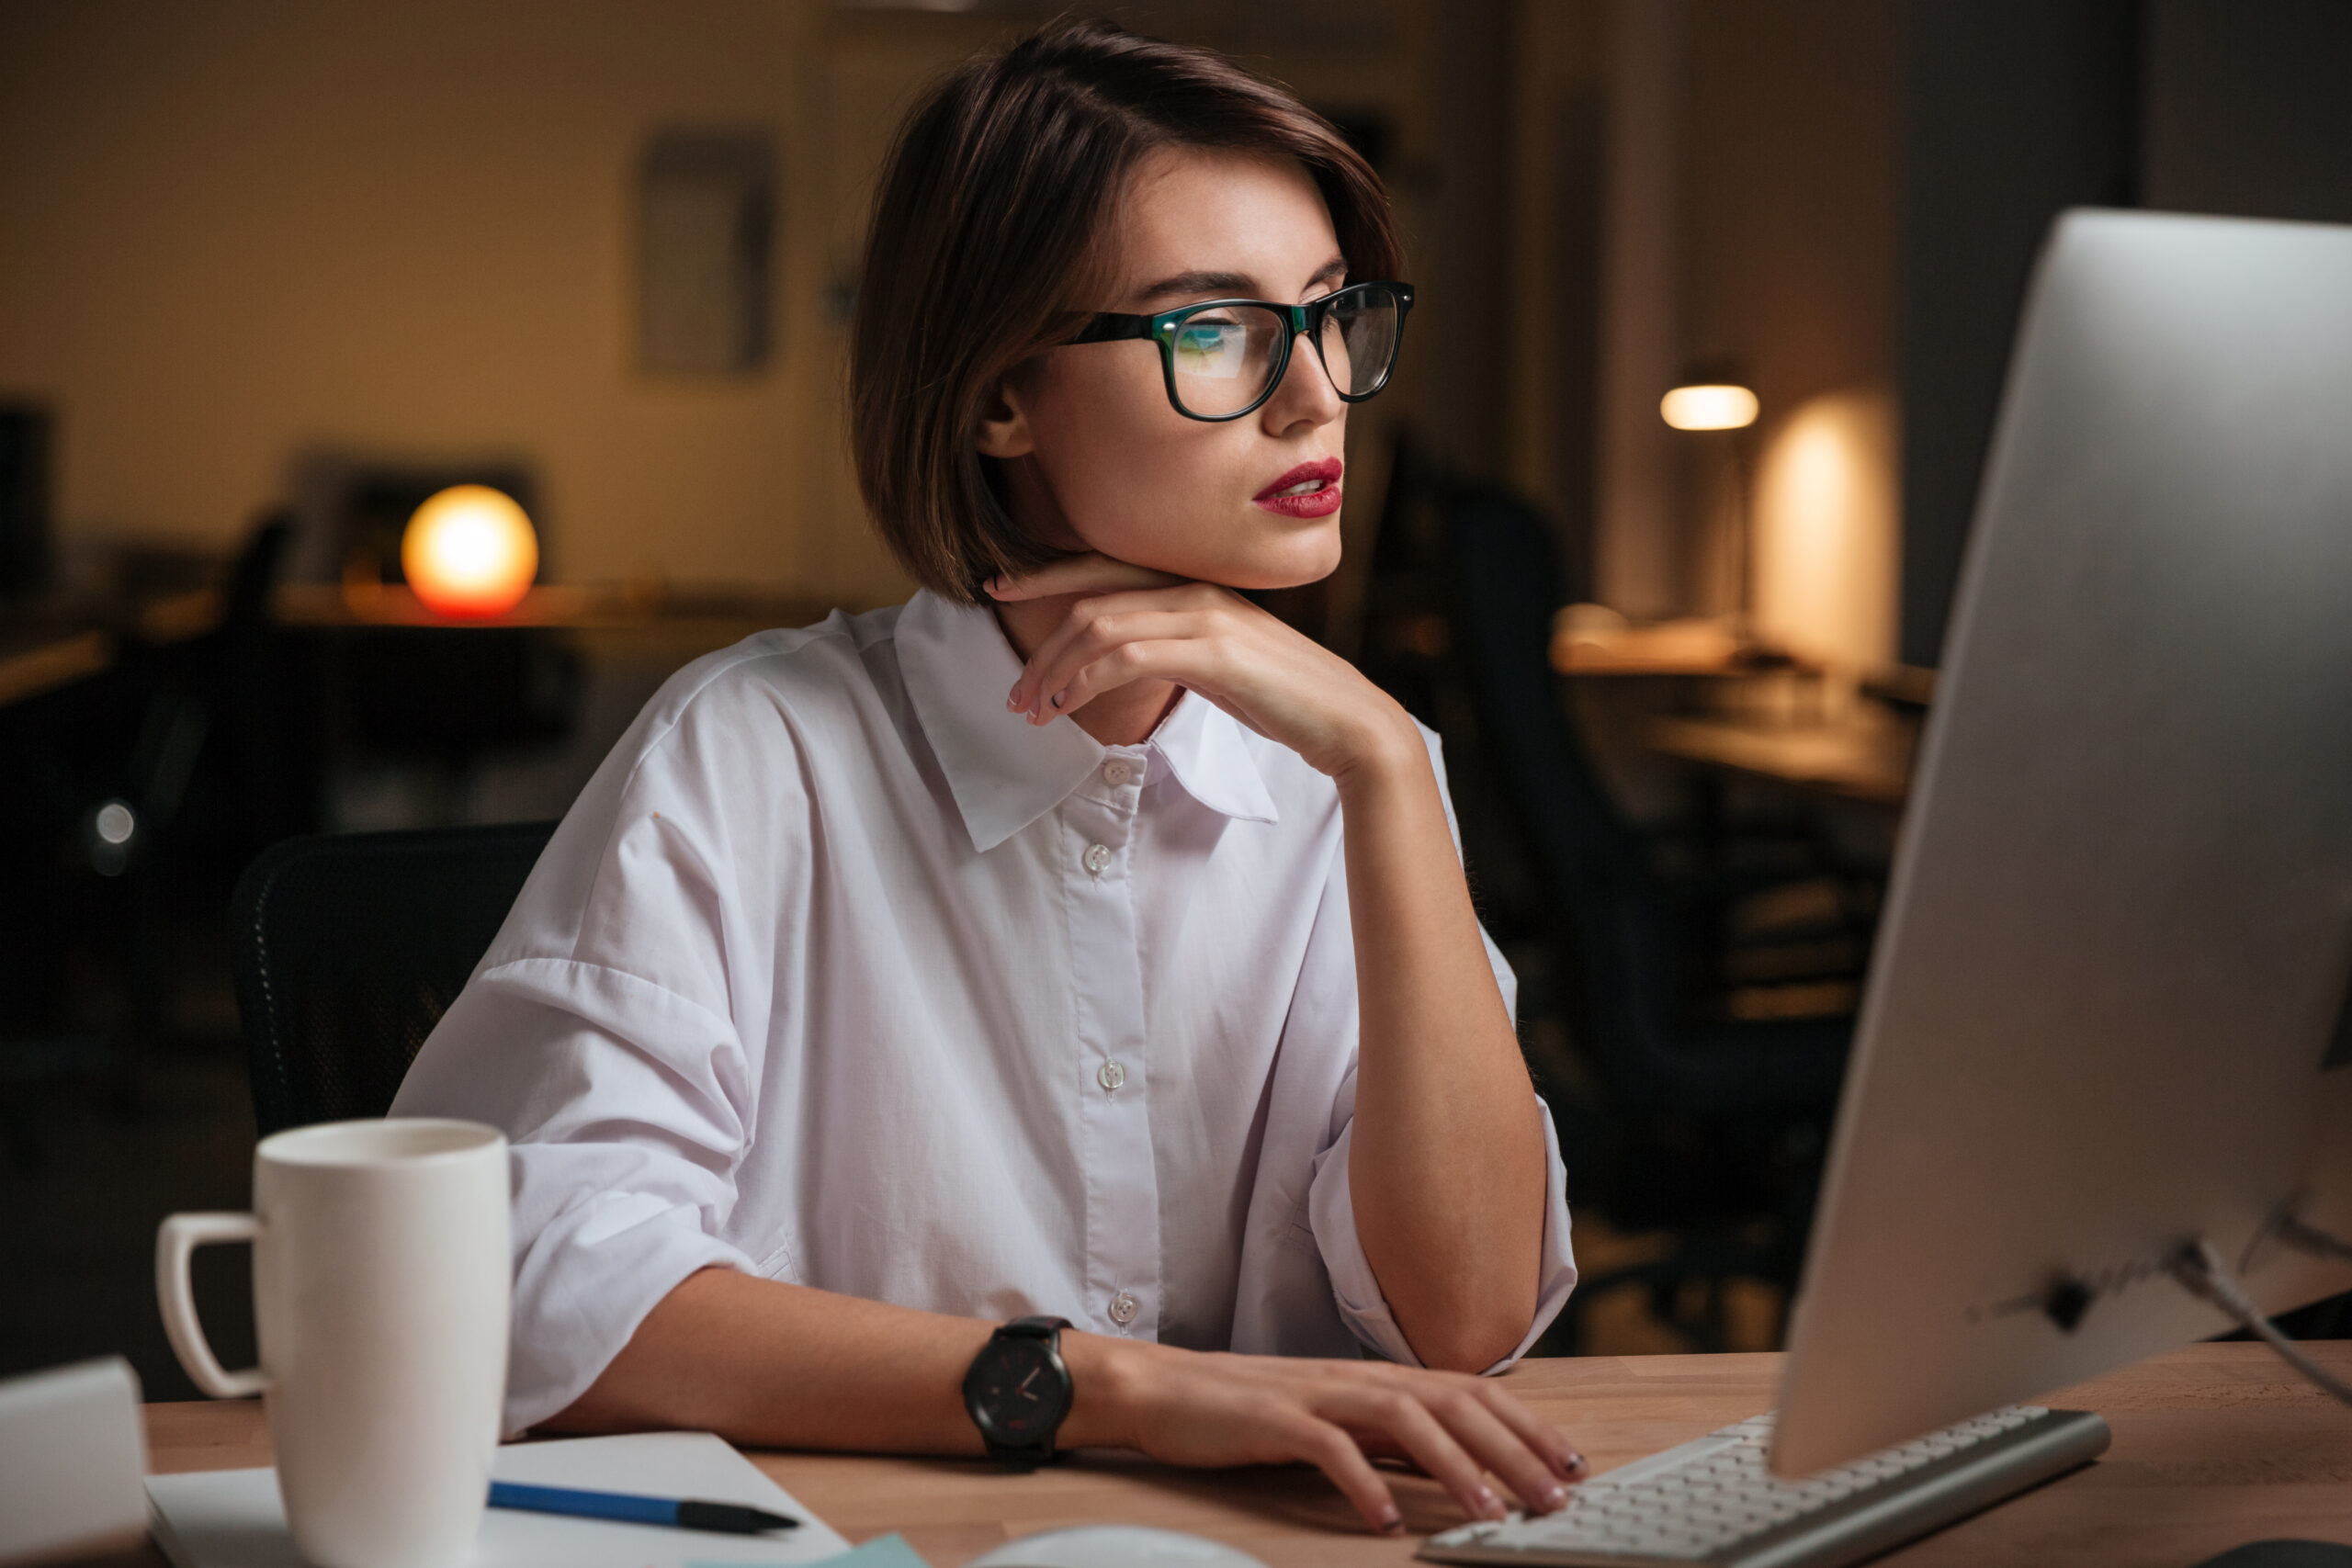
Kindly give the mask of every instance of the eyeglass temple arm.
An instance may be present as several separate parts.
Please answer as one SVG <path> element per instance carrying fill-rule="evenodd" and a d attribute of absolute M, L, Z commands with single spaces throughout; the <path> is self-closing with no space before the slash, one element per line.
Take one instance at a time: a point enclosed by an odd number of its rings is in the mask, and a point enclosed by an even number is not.
<path fill-rule="evenodd" d="M 1155 317 L 1145 315 L 1104 312 L 1095 314 L 1070 342 L 1074 344 L 1135 340 L 1152 340 Z"/>

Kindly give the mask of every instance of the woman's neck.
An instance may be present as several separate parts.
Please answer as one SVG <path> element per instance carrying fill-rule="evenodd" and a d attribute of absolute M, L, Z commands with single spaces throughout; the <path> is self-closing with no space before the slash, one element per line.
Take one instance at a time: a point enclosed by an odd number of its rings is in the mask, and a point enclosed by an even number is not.
<path fill-rule="evenodd" d="M 1182 695 L 1182 689 L 1171 682 L 1148 678 L 1102 693 L 1069 718 L 1090 736 L 1104 746 L 1137 745 L 1148 739 Z M 1004 635 L 1023 662 L 1067 618 L 1079 595 L 997 604 L 990 606 Z"/>

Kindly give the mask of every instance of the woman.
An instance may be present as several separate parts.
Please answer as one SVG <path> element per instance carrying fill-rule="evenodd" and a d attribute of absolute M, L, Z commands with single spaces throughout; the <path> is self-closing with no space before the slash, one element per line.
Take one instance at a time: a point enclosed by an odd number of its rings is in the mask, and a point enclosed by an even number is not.
<path fill-rule="evenodd" d="M 1346 406 L 1384 385 L 1410 298 L 1377 179 L 1322 120 L 1220 58 L 1093 25 L 1053 30 L 961 69 L 917 106 L 878 194 L 853 347 L 854 440 L 867 502 L 922 592 L 904 607 L 759 636 L 683 671 L 648 707 L 566 818 L 481 967 L 420 1055 L 394 1110 L 492 1121 L 514 1140 L 517 1276 L 508 1422 L 578 1430 L 691 1425 L 757 1444 L 1048 1457 L 1056 1446 L 1124 1445 L 1177 1463 L 1314 1462 L 1379 1530 L 1403 1525 L 1372 1455 L 1418 1463 L 1476 1516 L 1501 1516 L 1489 1472 L 1534 1510 L 1558 1506 L 1583 1461 L 1481 1372 L 1523 1354 L 1574 1284 L 1560 1161 L 1511 1032 L 1509 973 L 1476 925 L 1454 846 L 1432 738 L 1353 670 L 1233 592 L 1317 581 L 1337 566 Z"/>

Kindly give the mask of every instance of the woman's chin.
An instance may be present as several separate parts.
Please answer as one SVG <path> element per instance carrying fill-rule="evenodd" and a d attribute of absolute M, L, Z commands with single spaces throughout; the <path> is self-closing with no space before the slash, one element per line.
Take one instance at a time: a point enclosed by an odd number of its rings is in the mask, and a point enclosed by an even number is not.
<path fill-rule="evenodd" d="M 1304 586 L 1329 577 L 1340 564 L 1341 549 L 1338 528 L 1332 525 L 1311 536 L 1267 542 L 1211 558 L 1146 563 L 1172 573 L 1244 592 L 1272 591 Z"/>

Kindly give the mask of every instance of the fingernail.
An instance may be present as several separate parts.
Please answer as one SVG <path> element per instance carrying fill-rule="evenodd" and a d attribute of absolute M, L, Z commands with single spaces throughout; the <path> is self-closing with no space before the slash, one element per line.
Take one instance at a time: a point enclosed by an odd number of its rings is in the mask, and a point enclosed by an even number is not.
<path fill-rule="evenodd" d="M 1588 1464 L 1584 1457 L 1577 1451 L 1571 1450 L 1564 1450 L 1564 1457 L 1566 1467 L 1570 1472 L 1581 1473 L 1587 1470 Z"/>
<path fill-rule="evenodd" d="M 1393 1535 L 1403 1533 L 1405 1526 L 1401 1514 L 1393 1504 L 1384 1509 L 1377 1521 L 1377 1529 L 1384 1534 Z"/>
<path fill-rule="evenodd" d="M 1052 705 L 1057 709 L 1062 708 L 1067 693 L 1056 693 L 1051 699 Z"/>
<path fill-rule="evenodd" d="M 1568 1501 L 1568 1494 L 1565 1486 L 1554 1485 L 1544 1492 L 1535 1501 L 1539 1510 L 1546 1513 L 1555 1512 L 1566 1506 Z"/>
<path fill-rule="evenodd" d="M 1506 1518 L 1508 1511 L 1498 1495 L 1488 1487 L 1481 1485 L 1474 1490 L 1473 1496 L 1476 1511 L 1487 1519 L 1499 1520 Z"/>

